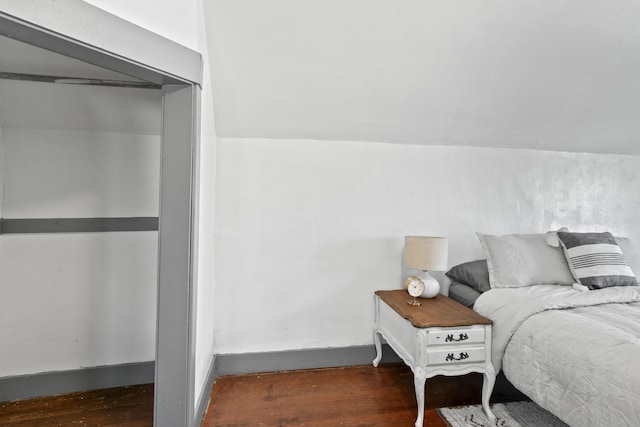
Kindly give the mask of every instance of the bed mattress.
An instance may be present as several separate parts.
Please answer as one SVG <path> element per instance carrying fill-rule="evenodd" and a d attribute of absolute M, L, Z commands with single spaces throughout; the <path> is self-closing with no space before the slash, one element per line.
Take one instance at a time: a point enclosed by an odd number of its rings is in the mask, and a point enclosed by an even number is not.
<path fill-rule="evenodd" d="M 640 426 L 640 370 L 638 366 L 640 359 L 640 287 L 612 288 L 581 293 L 565 286 L 534 286 L 527 288 L 487 291 L 476 301 L 475 310 L 494 321 L 492 361 L 497 370 L 502 369 L 509 381 L 542 407 L 550 411 L 571 426 Z"/>

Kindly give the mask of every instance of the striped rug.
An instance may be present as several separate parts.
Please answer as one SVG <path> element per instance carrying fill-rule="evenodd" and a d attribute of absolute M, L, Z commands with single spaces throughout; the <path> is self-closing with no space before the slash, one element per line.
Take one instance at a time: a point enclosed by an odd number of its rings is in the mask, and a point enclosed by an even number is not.
<path fill-rule="evenodd" d="M 490 405 L 496 418 L 493 422 L 489 421 L 483 410 L 481 405 L 476 405 L 448 408 L 441 408 L 436 411 L 449 427 L 568 427 L 566 424 L 547 411 L 541 408 L 536 404 L 532 402 L 510 402 Z"/>

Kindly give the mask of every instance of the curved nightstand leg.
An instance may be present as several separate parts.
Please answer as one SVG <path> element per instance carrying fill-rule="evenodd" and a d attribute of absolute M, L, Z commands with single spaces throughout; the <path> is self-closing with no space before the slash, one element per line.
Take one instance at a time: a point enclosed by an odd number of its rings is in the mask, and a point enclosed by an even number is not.
<path fill-rule="evenodd" d="M 374 343 L 376 351 L 376 356 L 373 362 L 373 366 L 376 367 L 378 366 L 382 358 L 382 348 L 381 343 L 380 334 L 378 330 L 379 324 L 380 300 L 378 296 L 374 295 L 375 318 L 375 322 L 373 331 L 373 335 Z"/>
<path fill-rule="evenodd" d="M 382 347 L 381 342 L 380 335 L 377 330 L 374 329 L 373 334 L 375 348 L 376 352 L 376 356 L 374 360 L 373 361 L 373 366 L 376 367 L 378 366 L 382 358 Z"/>
<path fill-rule="evenodd" d="M 415 423 L 415 427 L 423 427 L 424 415 L 424 407 L 425 385 L 427 376 L 424 368 L 420 367 L 416 367 L 414 371 L 414 378 L 415 392 L 417 401 L 418 411 L 418 415 Z"/>
<path fill-rule="evenodd" d="M 487 364 L 485 372 L 483 374 L 484 377 L 482 393 L 482 405 L 485 412 L 491 421 L 495 420 L 495 416 L 491 411 L 489 403 L 490 398 L 495 382 L 495 371 L 492 364 Z"/>

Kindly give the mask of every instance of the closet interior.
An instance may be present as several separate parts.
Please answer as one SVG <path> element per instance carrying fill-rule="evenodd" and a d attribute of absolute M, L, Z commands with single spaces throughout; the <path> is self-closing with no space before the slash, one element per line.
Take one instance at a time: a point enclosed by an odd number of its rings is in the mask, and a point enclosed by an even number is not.
<path fill-rule="evenodd" d="M 158 232 L 162 105 L 161 85 L 145 82 L 7 37 L 0 37 L 0 192 L 0 282 L 4 291 L 0 303 L 0 377 L 11 377 L 95 367 L 146 363 L 155 361 L 156 304 L 158 273 Z M 147 373 L 145 380 L 154 381 Z"/>

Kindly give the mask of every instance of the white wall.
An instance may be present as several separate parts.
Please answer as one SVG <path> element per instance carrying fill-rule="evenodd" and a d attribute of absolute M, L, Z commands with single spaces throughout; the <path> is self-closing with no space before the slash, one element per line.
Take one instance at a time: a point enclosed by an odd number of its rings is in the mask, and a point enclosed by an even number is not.
<path fill-rule="evenodd" d="M 4 160 L 4 129 L 0 121 L 0 165 Z M 3 213 L 3 208 L 4 190 L 3 177 L 0 169 L 0 219 Z"/>
<path fill-rule="evenodd" d="M 5 102 L 0 103 L 0 124 L 17 129 L 34 129 L 90 131 L 131 134 L 151 134 L 158 135 L 161 123 L 161 94 L 159 90 L 116 88 L 89 86 L 51 84 L 20 81 L 0 80 L 0 92 Z"/>
<path fill-rule="evenodd" d="M 159 203 L 159 175 L 160 139 L 158 135 L 147 135 L 80 131 L 42 130 L 5 128 L 4 149 L 4 161 L 1 169 L 5 188 L 4 193 L 3 214 L 4 218 L 52 218 L 142 216 L 157 216 Z"/>
<path fill-rule="evenodd" d="M 156 297 L 157 287 L 157 232 L 119 232 L 113 233 L 0 234 L 0 283 L 4 292 L 0 302 L 0 377 L 98 366 L 151 361 L 155 358 Z M 0 143 L 0 181 L 3 189 L 2 214 L 3 218 L 52 218 L 157 216 L 159 203 L 160 125 L 160 91 L 56 85 L 43 83 L 3 81 L 0 85 L 1 96 L 14 102 L 1 103 L 0 122 L 4 136 Z"/>
<path fill-rule="evenodd" d="M 203 3 L 199 1 L 198 10 L 198 51 L 203 52 L 203 64 L 204 68 L 201 113 L 200 165 L 199 184 L 200 188 L 199 195 L 198 272 L 196 342 L 194 395 L 196 395 L 195 406 L 202 400 L 203 394 L 211 392 L 204 386 L 213 363 L 215 348 L 214 324 L 215 302 L 214 298 L 215 288 L 215 236 L 214 232 L 216 160 L 217 140 L 214 118 L 212 83 L 212 78 L 209 60 L 209 45 L 208 41 L 209 29 L 204 20 Z"/>
<path fill-rule="evenodd" d="M 576 231 L 605 230 L 640 241 L 636 215 L 640 205 L 640 156 L 582 154 L 508 149 L 382 144 L 378 143 L 220 138 L 218 148 L 216 269 L 216 341 L 219 354 L 349 346 L 370 344 L 373 319 L 372 291 L 401 287 L 401 258 L 404 234 L 449 236 L 450 242 L 449 265 L 483 257 L 475 231 L 494 233 L 539 232 L 564 226 Z"/>
<path fill-rule="evenodd" d="M 157 233 L 151 232 L 97 233 L 29 235 L 3 235 L 0 239 L 0 280 L 4 294 L 0 302 L 0 359 L 0 377 L 77 369 L 98 366 L 151 361 L 155 360 L 155 326 L 157 247 Z"/>

